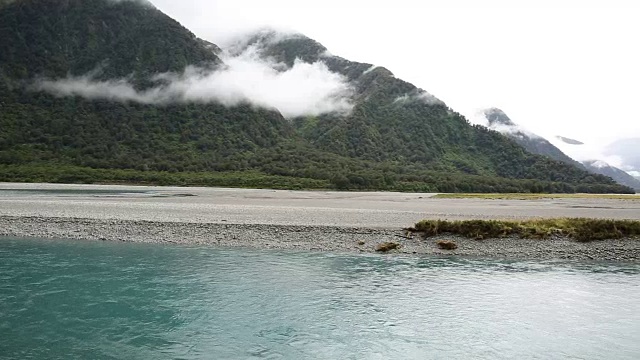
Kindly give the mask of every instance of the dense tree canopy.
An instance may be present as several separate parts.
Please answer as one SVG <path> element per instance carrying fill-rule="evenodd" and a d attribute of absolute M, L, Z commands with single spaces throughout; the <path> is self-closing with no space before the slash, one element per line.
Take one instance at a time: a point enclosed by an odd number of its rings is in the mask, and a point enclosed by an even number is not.
<path fill-rule="evenodd" d="M 631 192 L 606 177 L 590 174 L 581 169 L 529 153 L 509 139 L 483 127 L 470 125 L 464 118 L 433 97 L 392 75 L 388 70 L 327 55 L 325 47 L 300 35 L 266 43 L 264 34 L 253 39 L 253 44 L 263 45 L 264 54 L 291 66 L 297 57 L 307 62 L 324 61 L 331 70 L 343 74 L 353 87 L 353 111 L 347 115 L 333 114 L 287 120 L 278 112 L 245 104 L 229 107 L 214 103 L 180 103 L 157 105 L 55 96 L 28 88 L 37 77 L 60 78 L 90 74 L 100 80 L 128 78 L 138 89 L 151 86 L 155 74 L 181 71 L 188 65 L 216 67 L 222 65 L 213 45 L 200 40 L 182 26 L 148 4 L 136 1 L 78 0 L 18 0 L 0 5 L 0 181 L 122 181 L 178 184 L 300 188 L 377 189 L 409 191 L 524 192 Z"/>

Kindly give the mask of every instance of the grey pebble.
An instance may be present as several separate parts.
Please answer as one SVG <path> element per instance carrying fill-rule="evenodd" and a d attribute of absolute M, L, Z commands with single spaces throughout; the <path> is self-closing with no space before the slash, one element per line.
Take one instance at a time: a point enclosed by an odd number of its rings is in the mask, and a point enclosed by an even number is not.
<path fill-rule="evenodd" d="M 167 222 L 160 222 L 133 220 L 108 220 L 38 217 L 0 216 L 0 236 L 10 237 L 84 239 L 89 240 L 134 242 L 169 244 L 196 244 L 216 246 L 268 249 L 323 251 L 347 253 L 375 252 L 375 245 L 384 242 L 399 242 L 402 249 L 389 252 L 408 256 L 433 255 L 448 255 L 493 258 L 535 259 L 546 260 L 557 259 L 640 262 L 640 239 L 621 239 L 582 243 L 559 237 L 545 240 L 521 239 L 511 238 L 475 240 L 446 235 L 425 239 L 418 235 L 406 238 L 402 229 L 368 229 L 351 227 L 245 224 L 234 224 Z M 440 250 L 436 245 L 437 240 L 454 240 L 459 247 L 454 251 Z M 363 241 L 368 245 L 360 247 L 353 245 L 358 241 Z"/>

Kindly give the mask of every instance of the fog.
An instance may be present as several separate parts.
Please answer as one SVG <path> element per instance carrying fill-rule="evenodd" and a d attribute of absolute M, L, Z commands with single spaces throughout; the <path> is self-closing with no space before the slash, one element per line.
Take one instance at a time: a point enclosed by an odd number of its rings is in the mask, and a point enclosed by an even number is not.
<path fill-rule="evenodd" d="M 32 85 L 34 89 L 51 93 L 57 96 L 78 96 L 90 99 L 106 99 L 116 101 L 128 101 L 146 104 L 159 104 L 197 102 L 204 103 L 215 102 L 228 106 L 232 106 L 247 102 L 260 107 L 279 110 L 285 117 L 311 116 L 332 112 L 346 113 L 351 109 L 350 97 L 352 90 L 343 75 L 331 72 L 323 62 L 309 63 L 297 61 L 289 68 L 282 64 L 260 58 L 258 46 L 250 46 L 237 55 L 221 54 L 225 65 L 215 70 L 206 70 L 194 67 L 188 67 L 181 73 L 170 73 L 158 74 L 152 79 L 157 82 L 157 86 L 140 91 L 136 90 L 127 78 L 105 81 L 96 80 L 99 69 L 83 76 L 60 79 L 40 79 Z"/>

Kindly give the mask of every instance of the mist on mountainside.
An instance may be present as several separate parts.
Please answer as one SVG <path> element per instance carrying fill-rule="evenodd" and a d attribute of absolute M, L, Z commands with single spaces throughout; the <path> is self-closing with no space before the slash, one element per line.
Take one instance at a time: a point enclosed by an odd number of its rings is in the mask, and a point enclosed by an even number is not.
<path fill-rule="evenodd" d="M 624 138 L 626 139 L 621 139 L 614 142 L 605 147 L 604 154 L 610 156 L 616 156 L 620 158 L 624 169 L 630 171 L 640 172 L 640 138 Z"/>
<path fill-rule="evenodd" d="M 584 166 L 591 172 L 611 177 L 620 184 L 633 188 L 636 192 L 640 192 L 640 180 L 632 176 L 628 173 L 622 170 L 612 166 L 602 161 L 597 160 L 595 161 L 587 161 L 583 162 Z"/>
<path fill-rule="evenodd" d="M 286 182 L 289 186 L 349 189 L 380 189 L 409 191 L 554 192 L 630 192 L 608 178 L 528 152 L 504 136 L 469 122 L 433 95 L 398 77 L 384 67 L 352 61 L 331 54 L 321 43 L 302 35 L 269 31 L 250 34 L 235 47 L 222 48 L 201 39 L 157 9 L 131 1 L 83 0 L 31 0 L 0 8 L 0 49 L 0 92 L 3 110 L 0 141 L 0 166 L 18 167 L 21 172 L 4 172 L 28 180 L 66 168 L 65 174 L 90 169 L 92 175 L 81 174 L 69 177 L 73 181 L 90 181 L 97 176 L 123 176 L 120 170 L 135 170 L 140 179 L 149 179 L 146 171 L 157 171 L 166 184 L 178 181 L 174 174 L 191 179 L 184 184 L 221 184 L 209 178 L 210 172 L 241 172 L 242 183 L 269 187 Z"/>
<path fill-rule="evenodd" d="M 564 137 L 557 136 L 552 138 L 557 146 L 536 134 L 530 132 L 510 119 L 504 111 L 496 108 L 490 108 L 476 113 L 475 121 L 503 134 L 511 138 L 528 151 L 532 153 L 546 156 L 581 168 L 585 168 L 592 173 L 610 177 L 618 183 L 632 188 L 637 191 L 640 191 L 640 182 L 624 171 L 609 164 L 604 161 L 591 159 L 589 160 L 581 159 L 580 162 L 566 155 L 560 148 L 575 147 L 582 151 L 579 155 L 588 157 L 593 156 L 601 159 L 605 157 L 596 151 L 589 154 L 585 150 L 590 149 L 589 146 L 582 142 Z M 577 154 L 576 149 L 572 153 Z"/>
<path fill-rule="evenodd" d="M 582 168 L 582 164 L 567 155 L 557 147 L 544 138 L 532 132 L 516 123 L 503 111 L 497 108 L 490 108 L 483 110 L 477 111 L 474 116 L 474 122 L 486 126 L 490 129 L 500 132 L 513 140 L 531 153 L 546 156 L 555 160 L 580 168 Z"/>
<path fill-rule="evenodd" d="M 154 85 L 146 89 L 137 89 L 126 78 L 102 81 L 95 78 L 95 73 L 99 73 L 99 69 L 89 74 L 61 79 L 39 79 L 32 85 L 33 89 L 46 91 L 58 96 L 80 96 L 90 99 L 104 99 L 116 101 L 131 101 L 146 104 L 163 104 L 197 102 L 203 103 L 216 102 L 228 106 L 233 106 L 243 103 L 250 103 L 260 107 L 277 109 L 286 117 L 311 116 L 334 112 L 347 113 L 351 110 L 350 96 L 353 91 L 344 76 L 330 71 L 323 62 L 306 63 L 297 59 L 289 69 L 275 62 L 258 57 L 256 46 L 249 46 L 241 52 L 232 55 L 225 51 L 218 55 L 224 63 L 213 70 L 188 66 L 182 73 L 170 73 L 156 74 L 151 77 Z"/>

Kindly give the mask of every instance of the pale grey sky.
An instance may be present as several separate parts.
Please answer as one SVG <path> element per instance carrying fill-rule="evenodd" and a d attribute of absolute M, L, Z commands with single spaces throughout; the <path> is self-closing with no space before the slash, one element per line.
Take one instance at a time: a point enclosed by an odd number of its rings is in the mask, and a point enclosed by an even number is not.
<path fill-rule="evenodd" d="M 640 97 L 640 1 L 610 0 L 555 0 L 515 1 L 487 0 L 367 1 L 327 0 L 316 2 L 289 0 L 180 0 L 151 0 L 158 8 L 179 21 L 199 36 L 220 44 L 235 33 L 265 25 L 298 31 L 322 43 L 334 54 L 351 60 L 371 63 L 388 68 L 397 76 L 430 92 L 461 113 L 470 114 L 480 107 L 500 107 L 515 121 L 530 130 L 544 136 L 561 135 L 602 146 L 617 138 L 640 137 L 640 115 L 637 109 Z"/>

